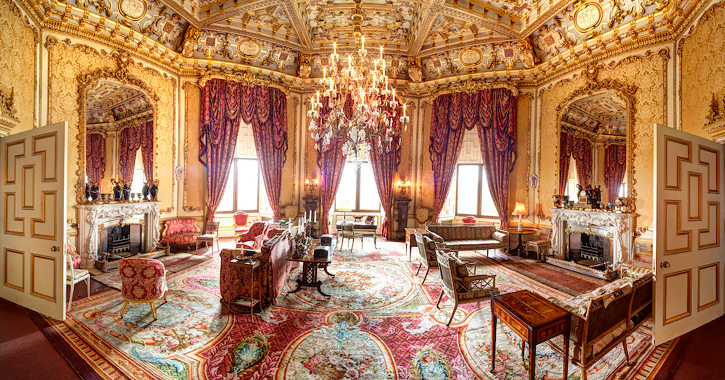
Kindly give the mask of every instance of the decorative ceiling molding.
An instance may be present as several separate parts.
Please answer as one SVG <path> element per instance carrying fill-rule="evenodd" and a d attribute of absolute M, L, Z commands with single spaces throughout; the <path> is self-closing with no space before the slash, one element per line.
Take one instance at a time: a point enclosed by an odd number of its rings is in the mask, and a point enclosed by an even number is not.
<path fill-rule="evenodd" d="M 408 55 L 413 56 L 417 56 L 428 36 L 442 6 L 445 2 L 445 0 L 431 0 L 431 4 L 421 10 L 421 14 L 426 14 L 425 18 L 419 23 L 417 33 L 414 33 L 414 40 L 409 44 Z"/>
<path fill-rule="evenodd" d="M 444 3 L 438 10 L 438 15 L 443 15 L 466 21 L 477 24 L 480 27 L 487 28 L 513 39 L 520 39 L 520 34 L 514 30 L 480 15 L 463 11 L 453 7 L 453 6 Z"/>
<path fill-rule="evenodd" d="M 308 30 L 303 23 L 302 18 L 292 0 L 284 0 L 283 3 L 286 12 L 292 23 L 294 30 L 306 51 L 312 50 L 312 42 L 310 34 Z"/>

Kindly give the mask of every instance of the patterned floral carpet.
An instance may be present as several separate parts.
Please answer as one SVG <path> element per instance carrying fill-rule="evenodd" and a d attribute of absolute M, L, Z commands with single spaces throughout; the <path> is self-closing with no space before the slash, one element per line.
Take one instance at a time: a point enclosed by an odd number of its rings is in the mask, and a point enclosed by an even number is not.
<path fill-rule="evenodd" d="M 105 379 L 362 379 L 528 379 L 527 365 L 520 356 L 520 339 L 501 323 L 497 332 L 496 373 L 490 373 L 491 316 L 488 301 L 460 306 L 449 329 L 445 325 L 453 308 L 445 296 L 441 311 L 434 306 L 441 291 L 438 270 L 432 270 L 425 284 L 421 284 L 424 273 L 414 276 L 418 264 L 408 262 L 402 245 L 387 244 L 370 252 L 339 251 L 329 269 L 336 277 L 321 275 L 324 291 L 333 296 L 328 299 L 311 288 L 287 295 L 300 271 L 293 268 L 277 305 L 255 314 L 227 314 L 220 304 L 218 286 L 219 256 L 198 266 L 170 275 L 168 302 L 157 308 L 158 320 L 153 320 L 148 305 L 133 305 L 122 319 L 118 314 L 124 302 L 117 291 L 111 290 L 77 301 L 65 322 L 48 319 L 48 324 Z M 629 353 L 636 359 L 631 367 L 626 365 L 620 345 L 588 371 L 589 379 L 644 379 L 653 376 L 671 346 L 651 347 L 651 324 L 646 324 L 627 339 Z M 502 292 L 531 289 L 545 296 L 567 299 L 572 296 L 538 282 L 491 259 L 484 259 L 477 272 L 497 273 L 497 285 Z M 562 358 L 546 345 L 538 345 L 535 371 L 537 379 L 562 379 Z M 570 364 L 568 379 L 581 379 L 581 370 Z"/>

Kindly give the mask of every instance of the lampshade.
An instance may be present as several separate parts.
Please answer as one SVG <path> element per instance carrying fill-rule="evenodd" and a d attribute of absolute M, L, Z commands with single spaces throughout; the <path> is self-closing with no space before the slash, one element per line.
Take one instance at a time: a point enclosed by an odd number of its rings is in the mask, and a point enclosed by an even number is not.
<path fill-rule="evenodd" d="M 528 214 L 527 211 L 526 206 L 524 203 L 520 202 L 516 202 L 515 210 L 513 211 L 512 215 L 517 216 L 525 216 Z"/>
<path fill-rule="evenodd" d="M 340 206 L 338 207 L 338 211 L 347 212 L 351 211 L 350 205 L 349 201 L 345 200 L 344 200 L 340 202 Z"/>

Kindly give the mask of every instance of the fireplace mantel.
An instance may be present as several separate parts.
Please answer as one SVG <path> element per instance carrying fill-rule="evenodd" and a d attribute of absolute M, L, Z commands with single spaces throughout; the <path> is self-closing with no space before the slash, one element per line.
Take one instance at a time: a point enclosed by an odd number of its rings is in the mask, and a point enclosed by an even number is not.
<path fill-rule="evenodd" d="M 159 244 L 160 235 L 159 218 L 160 214 L 159 210 L 161 201 L 144 201 L 140 202 L 93 204 L 84 204 L 74 206 L 79 210 L 78 229 L 78 252 L 82 255 L 82 267 L 92 267 L 98 250 L 99 223 L 109 219 L 130 217 L 138 215 L 144 215 L 144 224 L 143 243 L 147 250 L 153 249 Z"/>
<path fill-rule="evenodd" d="M 552 208 L 553 215 L 552 220 L 553 229 L 552 238 L 552 251 L 555 257 L 560 260 L 567 260 L 567 237 L 566 228 L 575 226 L 588 227 L 603 227 L 611 229 L 613 235 L 612 240 L 614 244 L 612 246 L 612 264 L 615 269 L 620 262 L 632 260 L 632 244 L 634 237 L 634 222 L 637 214 L 633 213 L 619 213 L 599 211 L 589 211 L 570 209 L 556 208 Z"/>

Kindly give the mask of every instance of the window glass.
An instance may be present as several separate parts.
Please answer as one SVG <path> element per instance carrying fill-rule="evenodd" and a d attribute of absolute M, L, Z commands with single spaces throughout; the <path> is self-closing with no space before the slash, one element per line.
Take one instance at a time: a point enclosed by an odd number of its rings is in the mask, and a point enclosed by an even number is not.
<path fill-rule="evenodd" d="M 136 157 L 134 167 L 134 172 L 133 181 L 131 185 L 131 193 L 137 194 L 142 192 L 145 180 L 145 176 L 144 171 L 142 155 L 139 148 L 136 153 Z"/>
<path fill-rule="evenodd" d="M 356 210 L 357 169 L 356 164 L 350 163 L 346 163 L 344 166 L 343 172 L 336 196 L 336 209 L 345 209 Z"/>
<path fill-rule="evenodd" d="M 478 215 L 478 202 L 480 165 L 459 165 L 458 170 L 458 179 L 456 188 L 458 192 L 457 197 L 457 214 L 464 215 Z"/>
<path fill-rule="evenodd" d="M 258 207 L 259 182 L 259 167 L 257 159 L 238 159 L 236 164 L 237 178 L 237 200 L 236 211 L 257 211 Z"/>
<path fill-rule="evenodd" d="M 495 206 L 490 190 L 488 186 L 486 174 L 482 172 L 481 181 L 481 210 L 480 215 L 485 216 L 499 216 Z"/>
<path fill-rule="evenodd" d="M 374 176 L 372 166 L 368 163 L 360 165 L 360 204 L 359 206 L 360 210 L 380 210 L 380 200 Z"/>

